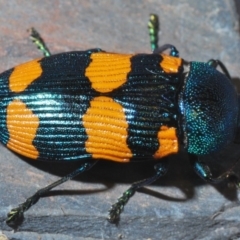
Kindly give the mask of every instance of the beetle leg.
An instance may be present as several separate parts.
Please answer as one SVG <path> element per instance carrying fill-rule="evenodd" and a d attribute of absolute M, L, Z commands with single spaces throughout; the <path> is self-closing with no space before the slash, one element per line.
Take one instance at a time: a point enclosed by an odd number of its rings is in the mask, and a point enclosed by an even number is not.
<path fill-rule="evenodd" d="M 170 44 L 166 44 L 162 46 L 158 47 L 158 40 L 159 24 L 159 20 L 158 16 L 154 14 L 150 14 L 150 17 L 148 23 L 148 27 L 150 39 L 151 48 L 154 54 L 158 54 L 162 53 L 167 50 L 170 50 L 170 56 L 179 57 L 179 53 L 175 46 L 174 46 Z"/>
<path fill-rule="evenodd" d="M 135 194 L 136 190 L 137 190 L 156 181 L 159 178 L 165 175 L 168 169 L 168 162 L 164 161 L 162 161 L 160 162 L 154 166 L 154 169 L 156 173 L 152 177 L 133 183 L 129 189 L 127 189 L 117 201 L 116 203 L 112 205 L 109 211 L 108 221 L 112 223 L 115 223 L 119 221 L 120 215 L 124 208 L 124 207 L 132 196 Z"/>
<path fill-rule="evenodd" d="M 30 31 L 30 39 L 34 42 L 32 43 L 36 44 L 38 49 L 42 52 L 45 57 L 47 57 L 51 55 L 51 54 L 47 46 L 44 41 L 40 35 L 36 30 L 37 29 L 31 28 Z"/>
<path fill-rule="evenodd" d="M 197 175 L 207 182 L 214 184 L 220 183 L 221 182 L 227 180 L 232 183 L 238 188 L 240 188 L 240 180 L 238 176 L 232 170 L 238 162 L 238 161 L 234 164 L 233 165 L 230 169 L 219 176 L 215 178 L 212 177 L 212 174 L 210 169 L 208 165 L 207 165 L 203 162 L 199 160 L 197 156 L 191 155 L 190 156 L 190 160 Z"/>
<path fill-rule="evenodd" d="M 21 221 L 23 219 L 23 215 L 25 211 L 26 211 L 33 205 L 43 196 L 47 193 L 52 189 L 61 184 L 67 181 L 72 179 L 81 173 L 86 171 L 90 169 L 97 161 L 88 161 L 90 162 L 83 163 L 79 168 L 55 182 L 39 190 L 25 201 L 25 202 L 21 204 L 16 208 L 12 209 L 8 214 L 8 217 L 6 221 L 8 225 L 13 225 L 17 222 Z"/>
<path fill-rule="evenodd" d="M 207 63 L 211 66 L 215 68 L 220 67 L 220 68 L 225 75 L 230 79 L 231 79 L 231 77 L 225 65 L 219 60 L 210 59 Z"/>
<path fill-rule="evenodd" d="M 166 45 L 163 45 L 159 47 L 152 52 L 155 54 L 160 54 L 167 50 L 171 50 L 170 51 L 169 55 L 175 57 L 179 57 L 179 52 L 174 45 L 168 44 L 164 44 Z"/>
<path fill-rule="evenodd" d="M 158 16 L 154 14 L 150 14 L 149 20 L 148 23 L 148 27 L 150 39 L 151 48 L 153 52 L 157 49 L 158 49 L 158 37 L 159 25 L 159 21 Z"/>

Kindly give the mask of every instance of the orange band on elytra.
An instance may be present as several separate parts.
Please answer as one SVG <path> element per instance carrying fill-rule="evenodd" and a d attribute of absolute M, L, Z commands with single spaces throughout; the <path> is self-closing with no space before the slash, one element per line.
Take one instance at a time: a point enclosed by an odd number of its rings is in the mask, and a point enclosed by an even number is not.
<path fill-rule="evenodd" d="M 160 130 L 158 133 L 159 149 L 155 152 L 154 157 L 154 158 L 158 159 L 164 157 L 168 155 L 177 153 L 179 150 L 179 145 L 177 136 L 176 132 L 176 128 L 164 126 L 161 126 Z"/>
<path fill-rule="evenodd" d="M 103 93 L 110 92 L 124 84 L 127 80 L 127 76 L 131 69 L 131 63 L 130 58 L 131 60 L 132 55 L 128 54 L 124 55 L 125 54 L 119 54 L 100 52 L 98 53 L 92 53 L 90 57 L 91 61 L 85 72 L 85 76 L 88 78 L 91 83 L 93 88 L 97 91 Z"/>
<path fill-rule="evenodd" d="M 27 108 L 26 104 L 19 100 L 14 100 L 7 106 L 7 117 L 6 121 L 9 134 L 9 140 L 7 144 L 7 147 L 16 152 L 22 155 L 33 159 L 37 158 L 39 154 L 37 150 L 33 145 L 33 141 L 36 135 L 37 129 L 39 125 L 39 119 L 31 110 Z"/>
<path fill-rule="evenodd" d="M 83 125 L 87 132 L 88 138 L 85 144 L 86 152 L 91 153 L 93 158 L 99 158 L 121 162 L 128 162 L 132 156 L 131 151 L 127 145 L 127 138 L 128 134 L 127 131 L 128 125 L 123 108 L 120 104 L 116 103 L 113 99 L 108 97 L 101 96 L 95 98 L 90 102 L 90 106 L 87 111 L 83 118 Z"/>
<path fill-rule="evenodd" d="M 39 77 L 41 76 L 42 72 L 43 71 L 40 63 L 39 62 L 40 59 L 37 59 L 32 61 L 16 66 L 13 71 L 9 78 L 9 87 L 11 91 L 16 92 L 18 93 L 23 91 L 34 81 Z"/>
<path fill-rule="evenodd" d="M 182 60 L 181 58 L 169 56 L 170 55 L 161 54 L 161 55 L 163 58 L 161 62 L 160 63 L 161 68 L 165 71 L 163 72 L 170 73 L 177 73 L 179 72 L 179 68 L 180 68 L 182 64 Z"/>

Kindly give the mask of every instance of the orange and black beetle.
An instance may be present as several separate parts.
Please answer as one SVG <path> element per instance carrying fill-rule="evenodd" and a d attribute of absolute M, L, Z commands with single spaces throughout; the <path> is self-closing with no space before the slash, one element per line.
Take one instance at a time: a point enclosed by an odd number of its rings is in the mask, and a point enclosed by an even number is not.
<path fill-rule="evenodd" d="M 35 203 L 42 195 L 58 185 L 89 169 L 99 159 L 115 161 L 125 163 L 132 161 L 156 161 L 154 176 L 133 184 L 118 200 L 110 209 L 109 218 L 111 222 L 118 220 L 124 206 L 137 189 L 153 182 L 167 172 L 167 163 L 164 157 L 179 152 L 179 146 L 183 145 L 189 155 L 194 168 L 198 175 L 206 181 L 213 183 L 227 179 L 232 181 L 240 188 L 239 178 L 230 170 L 217 178 L 213 178 L 207 165 L 197 159 L 200 156 L 219 151 L 226 145 L 234 140 L 239 124 L 239 97 L 230 81 L 230 77 L 225 67 L 220 61 L 212 60 L 206 63 L 194 62 L 188 62 L 178 57 L 178 52 L 174 46 L 168 44 L 161 47 L 157 47 L 157 34 L 158 22 L 156 14 L 150 16 L 149 27 L 153 54 L 122 54 L 105 52 L 99 49 L 62 53 L 52 56 L 37 31 L 33 30 L 31 35 L 34 41 L 43 52 L 45 57 L 25 63 L 0 74 L 0 139 L 2 143 L 15 152 L 32 159 L 41 159 L 49 161 L 79 161 L 80 165 L 77 170 L 49 186 L 40 190 L 8 214 L 7 222 L 11 223 L 22 217 L 24 212 Z M 170 55 L 162 54 L 166 49 L 170 49 Z M 217 65 L 221 68 L 223 73 L 216 70 Z"/>

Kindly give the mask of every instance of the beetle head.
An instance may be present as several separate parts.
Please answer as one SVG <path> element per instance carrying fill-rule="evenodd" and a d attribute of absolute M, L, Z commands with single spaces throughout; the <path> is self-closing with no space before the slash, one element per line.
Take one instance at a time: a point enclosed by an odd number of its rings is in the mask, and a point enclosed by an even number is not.
<path fill-rule="evenodd" d="M 186 76 L 184 84 L 180 94 L 179 103 L 182 120 L 182 124 L 181 124 L 184 137 L 184 145 L 188 152 L 197 155 L 204 155 L 219 151 L 231 142 L 233 142 L 236 134 L 238 122 L 238 98 L 237 93 L 229 78 L 207 63 L 193 62 L 189 62 L 189 71 Z"/>

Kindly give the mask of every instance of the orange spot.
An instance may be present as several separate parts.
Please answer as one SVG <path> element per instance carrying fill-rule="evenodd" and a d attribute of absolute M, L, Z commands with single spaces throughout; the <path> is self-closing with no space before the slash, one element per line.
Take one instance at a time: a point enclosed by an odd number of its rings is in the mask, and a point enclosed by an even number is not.
<path fill-rule="evenodd" d="M 167 55 L 162 54 L 160 55 L 164 58 L 163 59 L 160 63 L 161 68 L 165 71 L 163 72 L 170 73 L 178 73 L 179 71 L 180 66 L 181 68 L 182 63 L 182 59 L 180 58 L 174 57 Z"/>
<path fill-rule="evenodd" d="M 176 128 L 171 127 L 169 128 L 166 126 L 161 126 L 160 130 L 158 133 L 159 149 L 155 152 L 154 157 L 155 158 L 157 159 L 162 158 L 168 155 L 176 153 L 179 151 L 179 147 L 178 140 L 176 133 Z"/>
<path fill-rule="evenodd" d="M 93 158 L 100 158 L 114 161 L 123 162 L 128 162 L 132 156 L 131 150 L 127 147 L 127 132 L 128 124 L 125 116 L 123 107 L 119 104 L 115 102 L 112 98 L 102 96 L 96 97 L 90 102 L 90 106 L 86 113 L 83 117 L 83 124 L 88 136 L 88 139 L 85 144 L 86 150 L 89 153 L 91 153 Z"/>
<path fill-rule="evenodd" d="M 14 69 L 9 79 L 9 87 L 11 91 L 16 92 L 18 93 L 23 91 L 34 81 L 39 77 L 40 77 L 42 73 L 42 69 L 40 64 L 39 61 L 41 59 L 37 59 L 17 66 Z"/>
<path fill-rule="evenodd" d="M 33 145 L 33 141 L 36 135 L 36 132 L 39 125 L 39 120 L 37 116 L 33 114 L 31 110 L 27 108 L 26 104 L 19 100 L 14 100 L 7 106 L 7 126 L 9 134 L 9 140 L 7 144 L 8 148 L 22 155 L 33 159 L 37 158 L 39 154 L 37 150 Z"/>
<path fill-rule="evenodd" d="M 133 55 L 129 55 L 109 53 L 99 52 L 101 53 L 91 53 L 91 62 L 87 68 L 85 72 L 85 76 L 89 78 L 89 79 L 92 84 L 92 88 L 99 92 L 103 93 L 110 92 L 124 84 L 127 80 L 127 76 L 131 69 L 131 62 L 130 60 Z"/>

